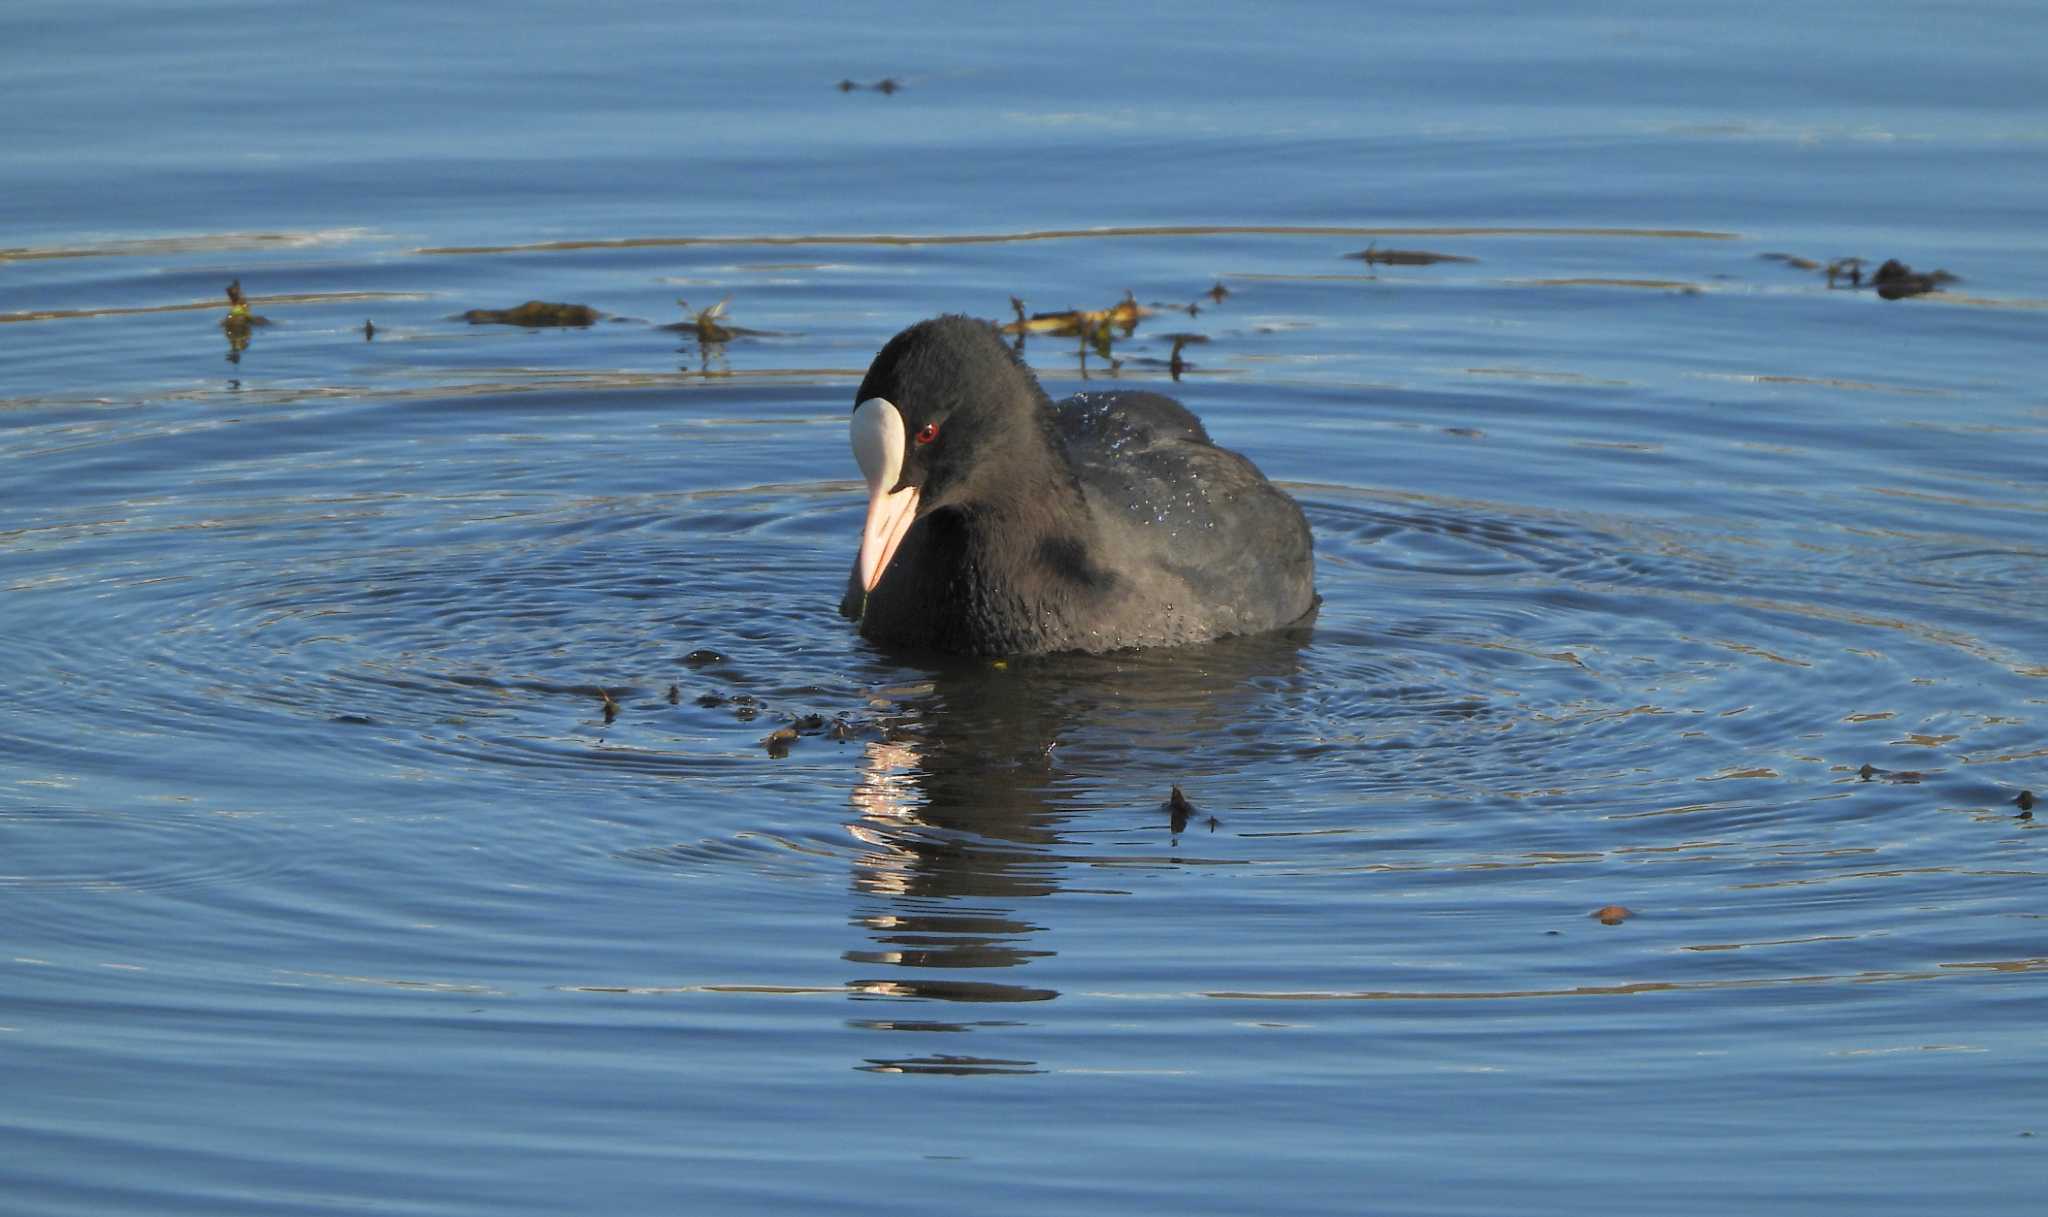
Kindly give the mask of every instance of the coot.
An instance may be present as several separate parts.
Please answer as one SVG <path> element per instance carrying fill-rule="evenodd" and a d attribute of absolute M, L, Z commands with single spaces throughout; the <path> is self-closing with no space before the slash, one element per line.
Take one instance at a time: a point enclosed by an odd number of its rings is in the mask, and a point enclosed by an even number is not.
<path fill-rule="evenodd" d="M 868 638 L 887 646 L 979 655 L 1017 655 L 1181 644 L 1289 626 L 1314 608 L 1312 539 L 1301 508 L 1241 455 L 1213 445 L 1198 419 L 1173 399 L 1147 392 L 1082 393 L 1055 406 L 991 324 L 957 315 L 914 324 L 879 352 L 856 394 L 850 438 L 871 493 L 861 544 L 842 609 Z"/>

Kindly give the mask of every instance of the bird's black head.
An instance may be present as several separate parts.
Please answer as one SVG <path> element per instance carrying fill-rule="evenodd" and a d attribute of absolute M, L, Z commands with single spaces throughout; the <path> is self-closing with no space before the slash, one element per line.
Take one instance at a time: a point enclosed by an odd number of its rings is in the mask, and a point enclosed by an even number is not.
<path fill-rule="evenodd" d="M 857 408 L 879 399 L 893 407 L 892 426 L 901 427 L 901 460 L 891 490 L 912 485 L 920 489 L 920 513 L 970 500 L 994 479 L 1003 480 L 1028 468 L 1035 452 L 1044 452 L 1050 442 L 1049 405 L 1033 374 L 1015 357 L 991 323 L 953 314 L 922 322 L 899 333 L 878 353 L 855 395 Z"/>

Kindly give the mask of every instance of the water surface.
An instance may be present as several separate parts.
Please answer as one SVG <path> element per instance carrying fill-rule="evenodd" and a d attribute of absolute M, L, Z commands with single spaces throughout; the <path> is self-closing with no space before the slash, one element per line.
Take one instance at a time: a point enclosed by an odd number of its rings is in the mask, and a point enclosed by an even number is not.
<path fill-rule="evenodd" d="M 1021 10 L 982 30 L 943 10 L 495 9 L 489 19 L 375 3 L 320 13 L 104 3 L 7 10 L 0 208 L 0 1061 L 8 1211 L 80 1213 L 1040 1212 L 2019 1212 L 2044 1183 L 2042 837 L 2013 800 L 2048 793 L 2042 193 L 2048 156 L 2032 7 L 1778 6 L 1625 16 L 1582 5 Z M 927 314 L 1107 306 L 1127 293 L 1158 310 L 1104 351 L 1038 336 L 1023 351 L 1055 395 L 1112 384 L 1171 390 L 1302 500 L 1316 532 L 1322 611 L 1305 629 L 1186 650 L 953 665 L 879 653 L 834 614 L 863 507 L 843 428 L 861 370 L 892 332 Z M 1893 302 L 1764 255 L 1901 261 L 1961 276 L 1942 293 Z M 468 326 L 458 314 L 543 298 L 602 310 L 590 328 Z M 270 323 L 235 343 L 219 325 L 234 278 Z M 728 342 L 657 329 L 727 298 Z M 1418 267 L 1346 258 L 1371 247 L 1473 258 Z"/>

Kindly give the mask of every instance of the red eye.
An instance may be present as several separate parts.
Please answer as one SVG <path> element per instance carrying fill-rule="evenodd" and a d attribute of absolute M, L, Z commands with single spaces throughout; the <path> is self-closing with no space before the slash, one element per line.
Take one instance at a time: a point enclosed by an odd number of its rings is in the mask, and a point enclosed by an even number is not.
<path fill-rule="evenodd" d="M 914 437 L 915 442 L 920 445 L 928 444 L 932 442 L 938 437 L 939 431 L 938 423 L 933 422 L 927 422 L 917 432 Z"/>

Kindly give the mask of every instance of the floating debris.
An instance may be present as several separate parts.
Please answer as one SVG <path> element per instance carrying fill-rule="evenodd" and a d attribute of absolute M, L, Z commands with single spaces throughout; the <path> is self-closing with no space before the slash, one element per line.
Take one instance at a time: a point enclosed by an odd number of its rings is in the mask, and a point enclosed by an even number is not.
<path fill-rule="evenodd" d="M 1424 266 L 1440 263 L 1472 263 L 1478 260 L 1472 257 L 1417 250 L 1379 250 L 1375 244 L 1362 251 L 1345 254 L 1346 258 L 1359 259 L 1370 265 Z"/>
<path fill-rule="evenodd" d="M 905 87 L 902 82 L 892 77 L 886 77 L 867 86 L 850 79 L 841 79 L 835 87 L 843 94 L 864 89 L 891 95 Z"/>
<path fill-rule="evenodd" d="M 251 313 L 237 278 L 227 286 L 226 293 L 229 303 L 229 310 L 219 323 L 229 341 L 228 362 L 238 364 L 243 353 L 247 349 L 254 328 L 271 324 L 267 318 Z"/>
<path fill-rule="evenodd" d="M 1155 310 L 1137 302 L 1128 290 L 1123 299 L 1109 308 L 1090 310 L 1078 309 L 1024 316 L 1023 302 L 1014 296 L 1010 299 L 1018 319 L 998 327 L 999 331 L 1017 336 L 1016 349 L 1021 354 L 1026 334 L 1073 337 L 1078 339 L 1081 376 L 1087 378 L 1087 355 L 1091 349 L 1109 363 L 1113 375 L 1122 363 L 1113 354 L 1113 344 L 1118 330 L 1127 338 L 1134 332 L 1140 319 L 1152 315 Z"/>
<path fill-rule="evenodd" d="M 1205 335 L 1190 333 L 1175 333 L 1161 336 L 1173 342 L 1168 363 L 1171 378 L 1177 382 L 1190 366 L 1183 358 L 1182 353 L 1184 346 L 1192 344 L 1206 344 L 1210 341 Z"/>
<path fill-rule="evenodd" d="M 602 700 L 602 707 L 605 724 L 612 724 L 615 720 L 619 711 L 618 703 L 612 697 L 607 690 L 600 688 L 599 693 Z"/>
<path fill-rule="evenodd" d="M 473 309 L 461 314 L 461 318 L 471 324 L 500 324 L 529 328 L 564 327 L 585 327 L 594 323 L 603 315 L 588 305 L 530 300 L 514 308 L 506 309 Z"/>
<path fill-rule="evenodd" d="M 1894 258 L 1883 263 L 1871 277 L 1871 282 L 1882 299 L 1893 300 L 1940 290 L 1947 283 L 1959 281 L 1958 277 L 1943 270 L 1922 273 L 1914 271 L 1908 266 Z"/>
<path fill-rule="evenodd" d="M 1590 916 L 1605 925 L 1618 925 L 1635 915 L 1634 911 L 1625 906 L 1617 905 L 1609 905 L 1593 911 Z"/>
<path fill-rule="evenodd" d="M 855 734 L 853 725 L 842 715 L 831 721 L 826 732 L 827 736 L 835 741 L 843 743 L 853 738 Z"/>
<path fill-rule="evenodd" d="M 678 298 L 676 303 L 688 316 L 685 321 L 655 327 L 661 330 L 695 336 L 701 349 L 715 347 L 738 337 L 776 336 L 776 331 L 758 330 L 731 324 L 725 313 L 732 295 L 728 294 L 715 304 L 704 309 L 692 311 L 686 300 Z"/>
<path fill-rule="evenodd" d="M 1113 327 L 1121 328 L 1127 336 L 1134 330 L 1139 319 L 1153 314 L 1153 310 L 1136 302 L 1133 294 L 1128 292 L 1122 300 L 1108 308 L 1091 310 L 1076 309 L 1025 316 L 1023 302 L 1013 295 L 1010 299 L 1018 319 L 999 328 L 1007 334 L 1047 334 L 1055 336 L 1080 336 L 1091 339 Z"/>
<path fill-rule="evenodd" d="M 244 333 L 253 328 L 271 324 L 269 319 L 250 312 L 248 303 L 237 278 L 226 287 L 226 295 L 229 302 L 228 312 L 221 322 L 222 328 L 232 334 L 239 330 Z"/>
<path fill-rule="evenodd" d="M 1790 254 L 1774 252 L 1767 252 L 1759 255 L 1760 259 L 1778 262 L 1794 269 L 1810 271 L 1823 270 L 1822 264 L 1814 260 Z"/>
<path fill-rule="evenodd" d="M 700 344 L 726 343 L 740 332 L 720 322 L 732 296 L 728 295 L 712 306 L 692 312 L 687 302 L 679 297 L 675 303 L 690 317 L 683 322 L 660 326 L 662 330 L 694 335 Z"/>
<path fill-rule="evenodd" d="M 715 708 L 726 704 L 728 699 L 722 694 L 715 692 L 707 692 L 695 698 L 695 704 L 704 708 Z"/>
<path fill-rule="evenodd" d="M 372 320 L 366 319 L 363 328 L 363 334 L 366 342 L 373 340 L 376 332 L 376 328 Z"/>
<path fill-rule="evenodd" d="M 679 685 L 672 682 L 667 691 L 667 699 L 670 705 L 680 705 L 680 692 Z"/>
<path fill-rule="evenodd" d="M 1638 279 L 1597 276 L 1549 278 L 1515 281 L 1520 284 L 1531 286 L 1570 286 L 1626 288 L 1670 291 L 1685 295 L 1698 295 L 1703 292 L 1699 285 L 1685 281 L 1658 279 Z"/>
<path fill-rule="evenodd" d="M 761 743 L 767 750 L 770 756 L 778 759 L 787 756 L 790 748 L 798 738 L 799 734 L 795 727 L 785 726 L 777 729 L 762 739 Z"/>
<path fill-rule="evenodd" d="M 809 713 L 799 716 L 791 725 L 800 734 L 815 734 L 824 730 L 826 725 L 826 721 L 823 716 L 815 713 Z"/>

